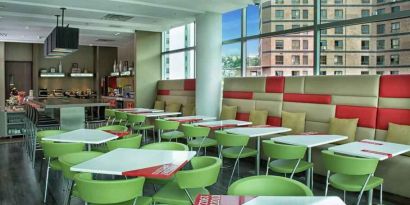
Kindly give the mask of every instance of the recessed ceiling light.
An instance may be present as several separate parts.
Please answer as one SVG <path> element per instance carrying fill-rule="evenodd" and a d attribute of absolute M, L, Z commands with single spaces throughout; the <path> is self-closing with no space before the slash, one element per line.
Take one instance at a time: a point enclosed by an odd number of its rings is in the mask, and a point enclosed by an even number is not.
<path fill-rule="evenodd" d="M 121 34 L 120 33 L 116 33 L 113 35 L 117 36 Z"/>
<path fill-rule="evenodd" d="M 93 44 L 89 44 L 89 46 L 93 46 Z"/>

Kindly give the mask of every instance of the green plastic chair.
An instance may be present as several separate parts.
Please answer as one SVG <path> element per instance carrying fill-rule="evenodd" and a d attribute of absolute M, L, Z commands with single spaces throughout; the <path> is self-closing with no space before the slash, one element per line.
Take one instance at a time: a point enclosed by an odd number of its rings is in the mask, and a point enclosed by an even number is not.
<path fill-rule="evenodd" d="M 142 134 L 144 142 L 145 142 L 148 130 L 152 130 L 153 134 L 154 142 L 155 140 L 155 129 L 153 125 L 151 125 L 145 124 L 146 118 L 144 115 L 130 114 L 128 112 L 127 116 L 127 120 L 131 127 L 131 130 L 139 133 L 142 132 Z"/>
<path fill-rule="evenodd" d="M 79 196 L 82 200 L 89 204 L 114 204 L 121 203 L 128 204 L 145 205 L 149 205 L 152 203 L 152 199 L 148 197 L 142 197 L 143 189 L 145 178 L 141 177 L 123 180 L 96 180 L 92 179 L 92 175 L 89 173 L 82 173 L 80 174 L 76 174 L 74 177 Z"/>
<path fill-rule="evenodd" d="M 266 175 L 268 175 L 270 169 L 277 173 L 285 174 L 285 176 L 290 173 L 290 178 L 292 179 L 295 173 L 299 173 L 311 169 L 313 174 L 313 164 L 303 160 L 307 149 L 307 147 L 301 146 L 282 144 L 276 143 L 270 140 L 264 140 L 262 143 L 264 153 L 268 158 L 266 170 Z M 312 178 L 311 184 L 313 184 L 313 176 Z M 272 158 L 277 160 L 271 161 Z"/>
<path fill-rule="evenodd" d="M 327 171 L 326 183 L 325 196 L 327 196 L 328 188 L 329 184 L 333 187 L 344 191 L 344 201 L 345 199 L 346 191 L 353 192 L 360 192 L 358 198 L 357 205 L 360 204 L 361 198 L 364 191 L 369 191 L 379 186 L 380 186 L 380 204 L 382 204 L 383 184 L 383 179 L 378 177 L 373 177 L 378 164 L 378 160 L 376 159 L 353 157 L 349 156 L 339 155 L 327 150 L 323 150 L 322 153 L 325 168 Z"/>
<path fill-rule="evenodd" d="M 111 151 L 118 148 L 132 148 L 137 149 L 139 148 L 141 144 L 141 140 L 142 136 L 139 134 L 135 134 L 131 135 L 128 135 L 123 137 L 116 140 L 109 141 L 106 143 L 108 151 Z"/>
<path fill-rule="evenodd" d="M 120 125 L 107 125 L 109 126 L 104 126 L 97 128 L 97 130 L 108 131 L 116 131 L 123 132 L 128 131 L 128 128 L 126 126 Z"/>
<path fill-rule="evenodd" d="M 69 205 L 71 200 L 71 196 L 79 197 L 78 192 L 74 184 L 74 177 L 77 172 L 74 172 L 70 170 L 71 167 L 99 156 L 103 153 L 97 152 L 83 151 L 85 152 L 79 152 L 67 154 L 64 155 L 59 157 L 58 160 L 59 161 L 61 165 L 61 169 L 64 177 L 69 180 L 68 187 L 68 196 L 66 197 L 67 203 L 65 203 Z"/>
<path fill-rule="evenodd" d="M 107 121 L 106 125 L 108 126 L 110 124 L 110 120 L 112 125 L 113 124 L 115 123 L 115 111 L 111 109 L 105 109 L 105 117 Z"/>
<path fill-rule="evenodd" d="M 173 142 L 161 142 L 157 143 L 153 143 L 142 146 L 141 149 L 156 150 L 166 150 L 183 151 L 188 151 L 189 149 L 187 145 L 181 143 Z"/>
<path fill-rule="evenodd" d="M 201 148 L 204 147 L 205 152 L 204 153 L 206 156 L 206 148 L 212 146 L 216 146 L 217 144 L 217 140 L 208 138 L 209 132 L 210 132 L 210 128 L 206 127 L 201 127 L 188 124 L 183 124 L 182 127 L 184 134 L 187 139 L 187 143 L 190 148 L 198 148 L 198 150 L 197 154 L 200 153 Z"/>
<path fill-rule="evenodd" d="M 115 111 L 115 120 L 118 121 L 119 124 L 122 125 L 126 126 L 128 124 L 127 117 L 127 113 L 125 112 L 119 111 Z"/>
<path fill-rule="evenodd" d="M 295 180 L 284 177 L 276 176 L 253 176 L 241 179 L 236 181 L 231 185 L 229 186 L 227 194 L 229 195 L 248 196 L 313 196 L 312 191 L 305 185 Z"/>
<path fill-rule="evenodd" d="M 162 119 L 156 119 L 154 123 L 155 127 L 155 129 L 159 131 L 159 140 L 164 139 L 170 141 L 172 141 L 174 138 L 176 142 L 177 142 L 179 138 L 184 138 L 184 133 L 180 131 L 177 130 L 180 124 L 179 122 L 175 121 L 170 121 Z"/>
<path fill-rule="evenodd" d="M 81 143 L 56 143 L 49 141 L 42 141 L 42 145 L 44 154 L 48 162 L 47 163 L 45 188 L 44 193 L 44 203 L 46 203 L 48 187 L 49 173 L 50 169 L 55 170 L 53 171 L 58 171 L 62 170 L 60 162 L 58 161 L 58 157 L 71 153 L 80 152 L 84 150 L 85 146 L 85 144 Z"/>
<path fill-rule="evenodd" d="M 229 182 L 229 186 L 231 183 L 236 168 L 238 165 L 238 178 L 239 176 L 240 171 L 239 164 L 239 159 L 258 155 L 257 154 L 257 150 L 247 147 L 246 147 L 248 143 L 249 139 L 249 136 L 244 135 L 232 134 L 228 133 L 225 131 L 215 131 L 215 137 L 219 147 L 220 152 L 219 153 L 219 158 L 225 157 L 226 158 L 236 159 L 232 172 Z M 223 149 L 225 148 L 223 147 L 229 147 L 227 148 Z"/>
<path fill-rule="evenodd" d="M 59 130 L 44 130 L 42 131 L 38 131 L 36 136 L 37 138 L 37 142 L 39 142 L 43 139 L 41 138 L 57 135 L 62 134 L 66 132 L 67 131 Z"/>
<path fill-rule="evenodd" d="M 205 188 L 212 185 L 216 183 L 218 178 L 222 162 L 220 158 L 203 156 L 201 157 L 196 157 L 191 160 L 192 170 L 185 170 L 177 172 L 175 176 L 175 180 L 167 184 L 161 189 L 153 196 L 155 203 L 162 203 L 172 205 L 189 205 L 193 204 L 193 199 L 199 194 L 209 194 L 209 191 Z"/>

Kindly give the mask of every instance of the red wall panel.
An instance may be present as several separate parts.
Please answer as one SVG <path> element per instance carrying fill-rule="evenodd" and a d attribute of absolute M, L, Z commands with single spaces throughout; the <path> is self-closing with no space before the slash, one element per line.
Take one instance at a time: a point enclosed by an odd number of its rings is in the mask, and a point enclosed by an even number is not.
<path fill-rule="evenodd" d="M 279 77 L 273 76 L 275 77 L 267 77 L 266 79 L 265 92 L 268 93 L 282 93 L 284 92 L 284 88 L 285 78 L 283 77 Z"/>
<path fill-rule="evenodd" d="M 225 98 L 242 99 L 253 99 L 253 92 L 237 91 L 224 91 L 223 93 L 223 97 Z"/>
<path fill-rule="evenodd" d="M 326 95 L 310 94 L 299 94 L 285 93 L 284 96 L 284 101 L 289 102 L 311 103 L 322 104 L 331 104 L 331 99 L 332 99 L 330 95 Z"/>
<path fill-rule="evenodd" d="M 410 98 L 410 75 L 385 75 L 380 77 L 380 85 L 379 96 L 381 97 L 402 98 Z"/>
<path fill-rule="evenodd" d="M 336 117 L 339 118 L 359 118 L 358 125 L 360 127 L 376 128 L 377 111 L 377 107 L 369 107 L 353 106 L 337 105 L 336 108 Z"/>
<path fill-rule="evenodd" d="M 410 125 L 410 109 L 400 109 L 382 108 L 378 108 L 377 121 L 377 129 L 381 129 L 386 130 L 388 129 L 388 124 L 389 122 L 397 124 L 406 125 Z"/>
<path fill-rule="evenodd" d="M 196 84 L 195 79 L 188 79 L 184 80 L 184 90 L 191 91 L 195 91 L 196 87 Z"/>

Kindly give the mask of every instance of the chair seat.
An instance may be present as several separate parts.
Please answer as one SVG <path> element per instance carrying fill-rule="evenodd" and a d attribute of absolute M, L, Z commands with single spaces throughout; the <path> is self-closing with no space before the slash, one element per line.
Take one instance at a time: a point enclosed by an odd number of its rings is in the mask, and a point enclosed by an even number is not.
<path fill-rule="evenodd" d="M 196 138 L 196 139 L 188 141 L 188 146 L 193 147 L 197 147 L 195 148 L 202 147 L 216 146 L 217 145 L 217 141 L 215 139 L 205 138 L 206 139 L 200 138 Z M 201 145 L 202 142 L 202 146 Z"/>
<path fill-rule="evenodd" d="M 347 191 L 356 192 L 360 192 L 367 178 L 367 176 L 356 176 L 340 174 L 335 174 L 330 177 L 329 181 L 332 186 L 338 189 Z M 367 185 L 364 190 L 365 191 L 375 188 L 379 186 L 383 183 L 383 179 L 378 177 L 371 177 Z"/>
<path fill-rule="evenodd" d="M 167 132 L 161 134 L 161 139 L 171 140 L 174 139 L 182 138 L 184 137 L 184 133 L 180 131 L 171 131 Z"/>
<path fill-rule="evenodd" d="M 152 203 L 152 198 L 150 197 L 138 197 L 136 202 L 135 205 L 151 205 Z M 134 200 L 132 200 L 128 201 L 119 203 L 109 204 L 109 205 L 133 205 Z M 87 203 L 90 205 L 99 205 L 101 204 Z M 104 205 L 108 205 L 108 204 L 104 204 Z"/>
<path fill-rule="evenodd" d="M 52 170 L 62 170 L 61 164 L 56 158 L 55 160 L 51 160 L 50 163 L 50 165 L 49 165 Z"/>
<path fill-rule="evenodd" d="M 172 181 L 159 190 L 153 197 L 153 198 L 156 204 L 161 203 L 172 205 L 192 205 L 189 198 L 188 197 L 183 189 L 180 189 L 176 181 Z M 193 200 L 195 200 L 196 196 L 199 194 L 209 194 L 208 190 L 204 188 L 198 188 L 194 189 L 188 189 L 188 191 Z"/>
<path fill-rule="evenodd" d="M 140 126 L 133 126 L 133 130 L 137 130 L 135 131 L 142 130 L 152 129 L 155 127 L 152 125 L 142 125 Z"/>
<path fill-rule="evenodd" d="M 275 172 L 280 173 L 287 174 L 292 173 L 293 170 L 296 165 L 298 160 L 273 160 L 269 165 L 270 169 Z M 306 161 L 302 160 L 301 160 L 298 166 L 295 171 L 295 173 L 299 173 L 307 170 L 313 167 L 313 163 L 310 163 Z"/>
<path fill-rule="evenodd" d="M 227 158 L 238 158 L 238 156 L 242 148 L 243 147 L 230 147 L 222 150 L 222 155 Z M 239 158 L 244 158 L 252 156 L 256 156 L 257 154 L 257 150 L 251 148 L 245 147 L 242 152 Z"/>

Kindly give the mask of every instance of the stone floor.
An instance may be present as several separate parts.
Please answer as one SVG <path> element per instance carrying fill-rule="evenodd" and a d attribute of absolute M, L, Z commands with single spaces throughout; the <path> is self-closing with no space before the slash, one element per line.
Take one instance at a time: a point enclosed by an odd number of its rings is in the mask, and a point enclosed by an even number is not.
<path fill-rule="evenodd" d="M 9 143 L 0 143 L 0 205 L 37 205 L 42 204 L 45 174 L 45 160 L 41 171 L 41 156 L 38 157 L 34 170 L 25 152 L 22 148 L 22 143 L 14 140 Z M 64 188 L 67 181 L 63 179 L 61 173 L 50 171 L 50 186 L 48 196 L 47 204 L 62 204 L 65 193 Z M 208 189 L 214 194 L 225 194 L 226 192 L 233 164 L 233 160 L 224 160 L 224 165 L 217 183 Z M 241 161 L 240 166 L 240 177 L 245 177 L 254 175 L 254 163 L 253 159 L 249 159 Z M 383 204 L 390 205 L 410 204 L 410 199 L 396 196 L 385 192 Z M 324 178 L 321 176 L 315 176 L 314 189 L 314 194 L 318 196 L 324 195 Z M 347 193 L 347 204 L 356 204 L 357 193 Z M 153 186 L 147 184 L 144 188 L 144 195 L 152 195 L 154 192 Z M 332 195 L 343 197 L 343 192 L 331 188 L 329 194 Z M 84 204 L 80 199 L 73 198 L 71 205 Z M 378 205 L 378 194 L 377 191 L 374 195 L 373 203 Z M 304 182 L 304 174 L 295 176 L 297 180 Z M 361 204 L 367 204 L 367 196 L 363 196 Z M 211 151 L 210 155 L 215 155 Z M 262 162 L 262 167 L 266 166 Z"/>

